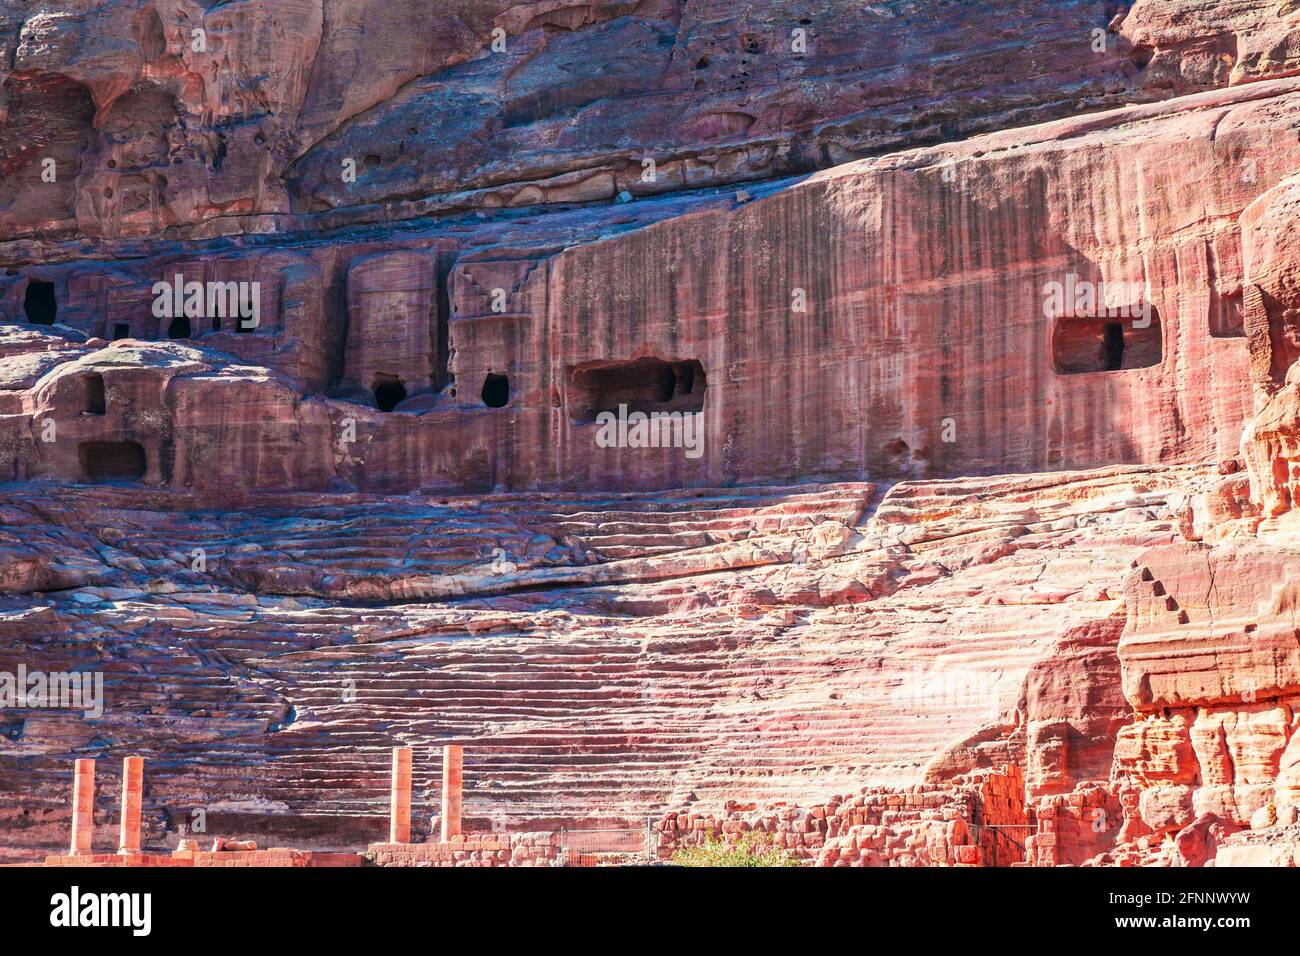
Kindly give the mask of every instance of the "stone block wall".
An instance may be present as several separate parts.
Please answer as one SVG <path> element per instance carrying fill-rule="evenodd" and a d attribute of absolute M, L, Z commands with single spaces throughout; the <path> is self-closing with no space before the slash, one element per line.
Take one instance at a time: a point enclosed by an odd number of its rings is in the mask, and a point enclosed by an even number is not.
<path fill-rule="evenodd" d="M 760 809 L 753 805 L 727 803 L 721 813 L 668 813 L 656 825 L 658 858 L 667 861 L 678 848 L 703 845 L 718 840 L 736 844 L 748 839 L 785 849 L 789 855 L 809 865 L 842 867 L 991 865 L 1001 866 L 1024 862 L 1008 849 L 1001 849 L 986 827 L 980 835 L 971 821 L 1007 823 L 1024 823 L 1024 777 L 1019 767 L 1009 766 L 998 772 L 984 772 L 956 785 L 926 785 L 905 790 L 869 786 L 856 795 L 835 797 L 820 805 L 804 806 L 775 805 Z"/>
<path fill-rule="evenodd" d="M 1099 785 L 1082 787 L 1071 793 L 1043 797 L 1032 807 L 1036 828 L 1026 842 L 1029 863 L 1036 866 L 1077 865 L 1110 849 L 1114 844 L 1123 812 L 1117 797 L 1109 788 Z"/>
<path fill-rule="evenodd" d="M 457 836 L 448 841 L 419 844 L 371 844 L 364 857 L 375 866 L 448 867 L 561 866 L 560 833 L 539 831 L 504 834 L 471 834 Z"/>

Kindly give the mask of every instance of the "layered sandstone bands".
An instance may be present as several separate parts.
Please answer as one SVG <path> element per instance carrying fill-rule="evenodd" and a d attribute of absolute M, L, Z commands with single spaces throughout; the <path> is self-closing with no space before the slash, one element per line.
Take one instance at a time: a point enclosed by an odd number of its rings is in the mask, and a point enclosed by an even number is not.
<path fill-rule="evenodd" d="M 140 848 L 172 865 L 235 864 L 236 855 L 171 856 L 198 809 L 215 835 L 277 847 L 237 859 L 310 866 L 345 848 L 391 865 L 554 865 L 561 828 L 654 823 L 655 852 L 756 834 L 817 865 L 1292 864 L 1300 786 L 1296 509 L 1300 454 L 1300 250 L 1294 248 L 1300 154 L 1295 8 L 1290 3 L 1000 3 L 975 20 L 945 3 L 835 4 L 806 23 L 781 4 L 388 2 L 76 3 L 57 11 L 0 1 L 0 240 L 0 671 L 103 671 L 104 715 L 63 707 L 0 711 L 0 781 L 24 798 L 0 813 L 5 861 L 67 853 L 72 760 L 104 757 L 88 820 L 112 833 L 120 757 L 144 757 Z M 704 449 L 601 447 L 595 414 L 624 404 L 702 414 Z M 155 316 L 154 287 L 175 278 L 258 285 L 260 326 L 248 332 L 231 315 Z M 1121 321 L 1099 309 L 1045 316 L 1045 289 L 1073 280 L 1133 291 Z M 464 840 L 438 842 L 443 746 L 464 745 Z M 411 812 L 388 827 L 392 748 L 413 749 Z M 814 52 L 793 58 L 781 46 L 804 25 Z M 43 157 L 63 170 L 55 184 L 38 182 Z"/>
<path fill-rule="evenodd" d="M 49 505 L 31 500 L 62 546 L 101 566 L 101 581 L 64 592 L 5 598 L 6 662 L 62 670 L 94 663 L 108 671 L 105 719 L 91 722 L 74 713 L 27 713 L 6 748 L 8 772 L 36 781 L 23 817 L 5 821 L 8 844 L 34 853 L 63 828 L 66 754 L 97 738 L 129 744 L 149 762 L 144 844 L 169 845 L 187 808 L 206 807 L 213 832 L 332 849 L 371 842 L 386 832 L 389 748 L 398 742 L 416 747 L 413 828 L 428 833 L 440 766 L 429 750 L 448 738 L 466 743 L 466 827 L 535 830 L 588 820 L 638 821 L 658 807 L 709 807 L 728 799 L 800 802 L 811 792 L 852 793 L 860 786 L 905 788 L 925 774 L 936 784 L 1026 758 L 1027 750 L 1056 756 L 1032 759 L 1027 792 L 1061 793 L 1109 771 L 1111 730 L 1127 721 L 1114 655 L 1125 605 L 1108 588 L 1143 549 L 1177 539 L 1176 501 L 1193 473 L 1147 468 L 1045 478 L 900 486 L 863 522 L 869 487 L 832 498 L 774 490 L 749 497 L 723 496 L 699 517 L 700 531 L 724 544 L 701 543 L 668 501 L 660 531 L 624 529 L 620 546 L 672 557 L 682 576 L 639 582 L 601 572 L 640 560 L 622 551 L 610 557 L 568 517 L 529 508 L 520 517 L 552 539 L 572 533 L 587 556 L 558 550 L 547 561 L 582 562 L 564 588 L 503 590 L 491 571 L 491 550 L 503 548 L 526 586 L 530 539 L 497 531 L 478 545 L 479 585 L 467 603 L 349 607 L 292 586 L 276 553 L 259 560 L 275 574 L 277 598 L 251 570 L 259 552 L 207 536 L 210 574 L 200 577 L 177 569 L 196 530 L 188 513 L 121 509 L 131 501 L 71 490 Z M 266 514 L 294 553 L 294 525 L 313 531 L 346 584 L 346 549 L 368 545 L 379 562 L 382 538 L 359 535 L 358 523 L 385 503 L 363 500 L 317 515 L 291 502 L 292 518 Z M 1092 682 L 1047 680 L 1066 661 L 1094 659 Z M 401 555 L 425 553 L 438 537 L 417 549 L 400 544 L 373 577 L 409 574 Z M 477 526 L 465 502 L 440 515 L 437 527 Z M 255 526 L 257 511 L 221 518 L 232 531 Z M 767 513 L 771 529 L 735 537 L 730 521 L 761 529 Z M 179 553 L 159 554 L 152 542 L 166 539 Z M 685 550 L 662 550 L 673 536 Z"/>
<path fill-rule="evenodd" d="M 1005 2 L 980 12 L 907 0 L 867 6 L 838 0 L 815 11 L 781 3 L 730 4 L 703 0 L 465 0 L 451 4 L 417 0 L 320 0 L 160 3 L 153 0 L 82 0 L 51 10 L 12 0 L 0 5 L 4 186 L 0 196 L 0 236 L 39 236 L 53 230 L 107 237 L 203 227 L 261 230 L 257 218 L 308 215 L 327 210 L 406 216 L 431 208 L 477 208 L 607 200 L 625 189 L 637 195 L 804 172 L 867 155 L 1107 107 L 1286 75 L 1296 70 L 1297 54 L 1289 39 L 1296 12 L 1276 3 L 1197 4 L 1190 12 L 1167 0 L 1136 3 L 1130 11 L 1093 0 Z M 50 156 L 63 168 L 57 184 L 42 183 L 39 160 Z M 655 158 L 659 173 L 651 183 L 642 177 L 645 157 Z M 356 182 L 341 179 L 345 158 L 357 165 Z"/>
<path fill-rule="evenodd" d="M 24 319 L 33 283 L 47 282 L 61 322 L 87 339 L 13 337 L 2 467 L 15 478 L 85 478 L 70 448 L 38 441 L 36 422 L 74 416 L 77 430 L 142 446 L 149 480 L 217 495 L 239 489 L 501 489 L 704 486 L 798 480 L 918 477 L 1230 458 L 1250 413 L 1251 353 L 1242 342 L 1257 302 L 1243 264 L 1242 224 L 1298 164 L 1296 81 L 1282 79 L 851 164 L 817 176 L 729 193 L 639 201 L 625 207 L 431 228 L 394 238 L 319 243 L 302 236 L 232 248 L 152 253 L 141 261 L 77 262 L 28 269 L 6 279 L 2 302 L 10 319 Z M 692 396 L 704 413 L 705 447 L 697 459 L 677 449 L 596 449 L 591 369 L 637 394 L 639 369 L 656 362 L 697 367 Z M 1148 323 L 1128 330 L 1124 376 L 1090 374 L 1092 319 L 1054 323 L 1043 316 L 1046 286 L 1071 278 L 1140 289 Z M 245 335 L 231 319 L 205 316 L 180 329 L 152 314 L 155 282 L 259 282 L 261 326 Z M 85 379 L 100 375 L 107 400 L 102 422 L 82 417 Z M 171 333 L 185 344 L 94 341 L 165 338 Z M 487 404 L 491 382 L 502 385 L 502 408 Z"/>

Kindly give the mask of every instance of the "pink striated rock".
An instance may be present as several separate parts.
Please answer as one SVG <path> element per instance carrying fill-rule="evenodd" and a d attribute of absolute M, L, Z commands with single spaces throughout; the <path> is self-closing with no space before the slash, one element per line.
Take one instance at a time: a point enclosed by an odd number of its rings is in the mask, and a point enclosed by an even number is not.
<path fill-rule="evenodd" d="M 931 477 L 1135 463 L 1193 463 L 1235 454 L 1250 404 L 1249 354 L 1237 335 L 1232 304 L 1244 281 L 1237 216 L 1300 162 L 1287 117 L 1300 108 L 1292 79 L 1197 95 L 1192 111 L 1182 102 L 1144 106 L 850 164 L 807 179 L 769 184 L 743 205 L 716 194 L 646 201 L 622 229 L 617 210 L 587 210 L 521 221 L 489 220 L 378 243 L 356 234 L 334 246 L 182 255 L 156 244 L 145 258 L 116 264 L 67 262 L 6 279 L 9 316 L 22 317 L 34 287 L 57 300 L 57 319 L 88 337 L 178 338 L 288 376 L 308 398 L 268 418 L 304 448 L 302 473 L 274 481 L 304 489 L 344 486 L 379 491 L 703 486 L 807 479 Z M 1123 376 L 1105 371 L 1100 317 L 1047 319 L 1043 312 L 1052 283 L 1134 283 L 1150 323 L 1124 332 Z M 204 315 L 182 324 L 152 316 L 156 282 L 257 283 L 262 323 L 249 334 L 236 331 L 234 318 Z M 598 414 L 619 407 L 703 414 L 696 447 L 602 447 Z M 1069 199 L 1077 181 L 1099 182 L 1093 203 L 1135 210 L 1141 234 L 1116 220 L 1098 235 L 1093 210 Z M 1231 515 L 1250 511 L 1227 489 L 1202 512 Z M 190 484 L 193 470 L 158 460 L 149 473 Z M 158 455 L 186 456 L 186 428 L 167 407 L 178 442 Z M 774 246 L 794 251 L 773 267 L 755 268 Z M 71 479 L 77 470 L 53 462 L 40 473 Z M 1176 185 L 1187 168 L 1196 170 L 1197 190 Z M 1188 219 L 1207 222 L 1194 241 L 1185 233 Z M 1238 166 L 1248 153 L 1257 170 L 1245 181 Z M 954 201 L 968 212 L 960 223 L 943 211 Z M 674 378 L 667 399 L 658 397 L 664 375 Z M 808 216 L 828 227 L 805 232 Z"/>
<path fill-rule="evenodd" d="M 252 0 L 223 4 L 72 0 L 59 8 L 0 0 L 0 667 L 103 674 L 104 709 L 21 707 L 0 725 L 0 788 L 23 796 L 0 808 L 0 861 L 67 860 L 67 767 L 84 754 L 144 757 L 152 772 L 130 861 L 197 865 L 359 865 L 358 843 L 381 866 L 555 865 L 602 855 L 564 842 L 571 830 L 612 829 L 656 853 L 759 836 L 797 861 L 830 866 L 1191 865 L 1292 862 L 1300 787 L 1297 515 L 1300 323 L 1295 226 L 1300 178 L 1299 6 L 1278 1 L 1025 2 L 981 18 L 962 5 L 833 2 L 811 13 L 777 1 Z M 603 416 L 627 408 L 701 421 L 694 448 L 605 441 Z M 190 282 L 245 298 L 257 325 L 210 303 L 184 316 L 157 307 Z M 383 844 L 393 748 L 412 748 L 412 803 Z M 1099 283 L 1119 291 L 1120 318 L 1093 304 L 1054 313 L 1050 295 Z M 196 806 L 220 837 L 206 854 L 182 834 Z M 462 806 L 457 755 L 468 740 Z"/>
<path fill-rule="evenodd" d="M 1294 11 L 1270 2 L 1200 3 L 1189 13 L 1168 0 L 1137 4 L 1124 16 L 1096 0 L 1019 3 L 1013 32 L 940 3 L 919 10 L 836 1 L 815 12 L 777 2 L 509 0 L 253 0 L 211 7 L 140 0 L 66 3 L 56 14 L 8 0 L 0 5 L 1 117 L 6 173 L 0 192 L 0 235 L 13 237 L 57 230 L 99 236 L 155 234 L 172 227 L 223 229 L 225 219 L 354 209 L 387 201 L 416 214 L 427 199 L 484 208 L 607 199 L 799 173 L 867 155 L 1102 108 L 1292 74 Z M 37 152 L 57 158 L 64 175 L 42 193 Z M 356 163 L 355 182 L 341 175 L 345 159 Z M 654 178 L 644 177 L 646 157 L 657 160 Z"/>

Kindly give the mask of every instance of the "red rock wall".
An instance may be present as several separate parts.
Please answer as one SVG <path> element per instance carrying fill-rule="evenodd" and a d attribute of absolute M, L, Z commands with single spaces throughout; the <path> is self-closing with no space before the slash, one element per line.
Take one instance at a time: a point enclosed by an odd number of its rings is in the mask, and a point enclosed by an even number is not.
<path fill-rule="evenodd" d="M 503 225 L 477 227 L 462 238 L 152 259 L 146 264 L 47 266 L 62 304 L 59 319 L 93 336 L 108 336 L 125 317 L 133 335 L 164 336 L 167 320 L 147 318 L 152 282 L 172 277 L 261 283 L 263 326 L 251 334 L 209 330 L 193 341 L 284 373 L 303 391 L 337 398 L 294 402 L 270 417 L 283 434 L 260 440 L 306 442 L 310 465 L 297 474 L 219 468 L 221 485 L 314 488 L 335 480 L 368 489 L 688 486 L 805 478 L 917 477 L 1089 467 L 1107 463 L 1174 463 L 1232 456 L 1249 411 L 1248 350 L 1224 311 L 1244 294 L 1239 216 L 1298 163 L 1293 80 L 1196 98 L 1194 105 L 1146 107 L 857 164 L 740 196 L 646 205 L 632 230 L 600 239 L 610 214 L 570 218 L 574 246 L 552 254 L 535 224 L 513 231 L 533 247 L 506 253 L 465 248 L 505 236 Z M 574 370 L 649 359 L 700 363 L 704 373 L 704 449 L 697 459 L 677 449 L 597 448 L 598 426 L 580 415 Z M 1060 373 L 1060 333 L 1043 313 L 1046 287 L 1070 277 L 1150 287 L 1152 365 L 1116 373 Z M 175 462 L 193 455 L 187 443 L 237 413 L 214 391 L 208 416 L 152 405 L 172 422 Z M 409 401 L 394 415 L 375 414 L 373 388 L 400 381 Z M 38 453 L 23 474 L 76 477 L 65 464 Z M 486 407 L 482 388 L 490 375 L 508 378 L 508 405 Z M 193 481 L 194 467 L 158 461 L 172 483 Z M 15 319 L 26 287 L 21 277 L 5 300 Z M 193 382 L 200 393 L 219 388 L 218 376 Z M 33 394 L 38 414 L 54 408 Z"/>
<path fill-rule="evenodd" d="M 224 830 L 326 849 L 372 842 L 380 825 L 386 749 L 472 739 L 471 822 L 522 821 L 521 839 L 476 834 L 462 846 L 375 851 L 393 865 L 553 864 L 558 827 L 661 814 L 661 849 L 760 831 L 807 860 L 836 865 L 1118 864 L 1290 859 L 1270 842 L 1300 801 L 1295 591 L 1300 333 L 1295 240 L 1300 92 L 1293 4 L 1022 2 L 989 5 L 832 3 L 807 17 L 782 3 L 348 0 L 207 4 L 76 0 L 58 13 L 0 0 L 0 481 L 13 480 L 0 499 L 0 664 L 106 671 L 111 694 L 104 717 L 28 707 L 0 727 L 0 782 L 25 796 L 1 811 L 4 859 L 29 859 L 65 844 L 65 765 L 82 751 L 144 753 L 157 767 L 144 826 L 155 845 L 174 839 L 196 805 Z M 602 399 L 657 391 L 665 375 L 671 402 L 703 412 L 704 450 L 600 448 L 591 416 Z M 248 333 L 203 315 L 186 331 L 153 314 L 154 284 L 181 274 L 189 281 L 260 283 L 261 326 Z M 1096 310 L 1054 320 L 1042 311 L 1050 282 L 1132 283 L 1153 321 L 1113 328 Z M 792 23 L 808 27 L 815 56 L 786 55 Z M 783 485 L 871 478 L 869 485 Z"/>
<path fill-rule="evenodd" d="M 1128 581 L 1129 622 L 1119 648 L 1125 690 L 1136 711 L 1136 722 L 1120 733 L 1116 746 L 1116 779 L 1143 789 L 1137 815 L 1157 833 L 1180 828 L 1207 812 L 1242 826 L 1248 824 L 1254 812 L 1266 804 L 1295 804 L 1295 709 L 1300 688 L 1300 654 L 1295 643 L 1294 556 L 1247 543 L 1230 546 L 1176 546 L 1144 554 Z"/>
<path fill-rule="evenodd" d="M 0 137 L 5 175 L 0 191 L 0 238 L 58 232 L 103 236 L 156 234 L 171 227 L 223 233 L 232 221 L 289 215 L 368 215 L 375 209 L 488 208 L 611 198 L 625 188 L 636 195 L 797 173 L 909 146 L 1294 72 L 1297 54 L 1286 38 L 1295 13 L 1270 2 L 1184 5 L 1170 0 L 1136 3 L 1130 11 L 1098 0 L 1008 0 L 976 12 L 944 3 L 864 5 L 837 0 L 812 8 L 779 0 L 737 3 L 714 0 L 398 0 L 246 0 L 236 3 L 76 0 L 54 12 L 7 0 L 0 4 Z M 38 159 L 50 157 L 62 167 L 56 184 L 42 184 Z M 642 177 L 647 155 L 658 162 L 654 182 Z M 357 163 L 356 182 L 343 181 L 342 162 Z"/>
<path fill-rule="evenodd" d="M 458 837 L 446 843 L 402 844 L 374 844 L 366 851 L 366 859 L 374 865 L 412 867 L 511 867 L 556 866 L 563 865 L 560 834 L 555 832 L 523 832 L 495 835 L 482 834 Z"/>

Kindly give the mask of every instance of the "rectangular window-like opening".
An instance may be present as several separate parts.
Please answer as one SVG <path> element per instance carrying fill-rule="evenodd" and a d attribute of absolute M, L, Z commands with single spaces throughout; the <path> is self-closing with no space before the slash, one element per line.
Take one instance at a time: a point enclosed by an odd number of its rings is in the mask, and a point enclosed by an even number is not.
<path fill-rule="evenodd" d="M 78 447 L 82 480 L 89 482 L 132 481 L 143 478 L 146 471 L 146 456 L 142 446 L 134 442 L 85 442 Z"/>
<path fill-rule="evenodd" d="M 1054 371 L 1059 375 L 1111 371 L 1122 371 L 1158 365 L 1162 359 L 1161 322 L 1153 306 L 1148 319 L 1105 315 L 1077 317 L 1064 317 L 1057 319 L 1052 332 L 1052 355 Z"/>
<path fill-rule="evenodd" d="M 129 323 L 123 323 L 119 322 L 114 324 L 113 337 L 114 341 L 129 338 L 131 334 Z"/>
<path fill-rule="evenodd" d="M 597 363 L 569 368 L 568 374 L 569 404 L 574 421 L 594 421 L 597 415 L 606 411 L 618 413 L 620 405 L 627 405 L 627 412 L 675 412 L 692 413 L 702 411 L 707 383 L 705 370 L 697 359 L 671 362 L 653 358 L 613 363 Z"/>
<path fill-rule="evenodd" d="M 24 300 L 24 311 L 29 322 L 33 324 L 48 325 L 54 324 L 57 313 L 57 303 L 54 284 L 48 282 L 29 278 Z"/>
<path fill-rule="evenodd" d="M 92 374 L 81 377 L 82 395 L 82 411 L 88 414 L 101 415 L 106 414 L 106 396 L 103 376 L 99 374 Z"/>
<path fill-rule="evenodd" d="M 444 260 L 440 257 L 435 276 L 435 291 L 432 307 L 433 314 L 431 318 L 433 337 L 433 366 L 431 381 L 434 390 L 440 392 L 449 386 L 453 380 L 450 371 L 450 273 L 455 260 L 449 257 Z"/>

